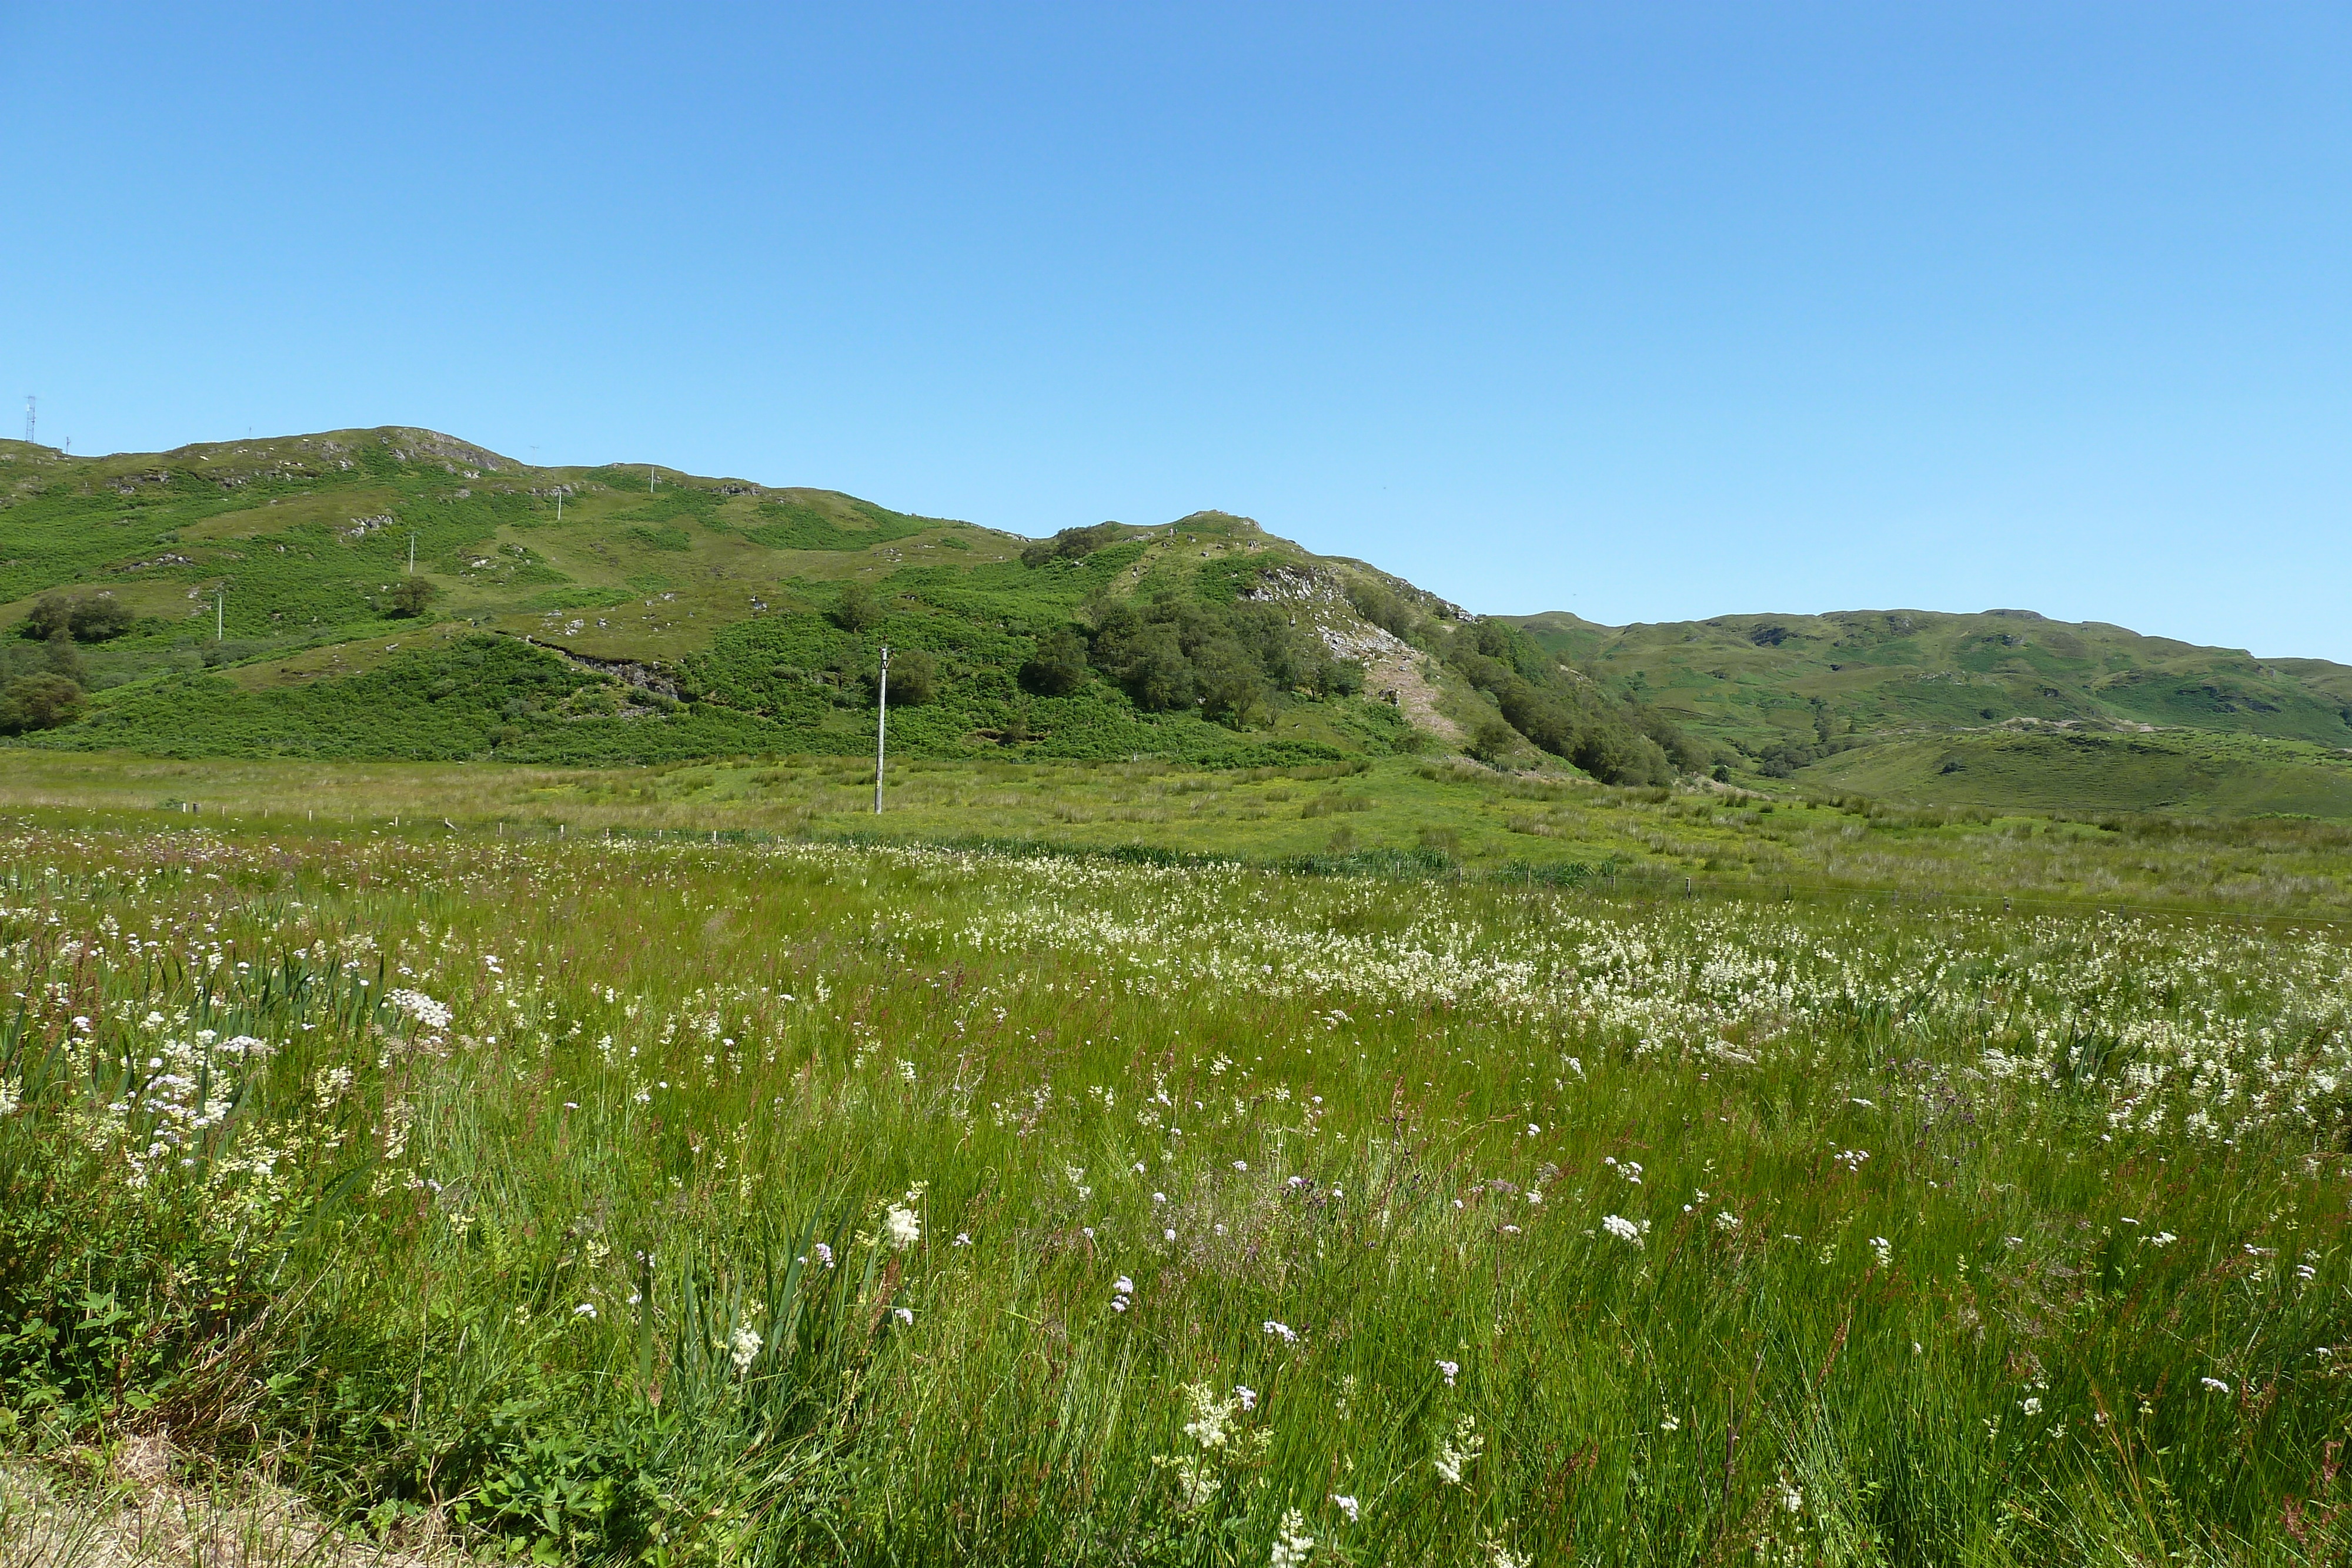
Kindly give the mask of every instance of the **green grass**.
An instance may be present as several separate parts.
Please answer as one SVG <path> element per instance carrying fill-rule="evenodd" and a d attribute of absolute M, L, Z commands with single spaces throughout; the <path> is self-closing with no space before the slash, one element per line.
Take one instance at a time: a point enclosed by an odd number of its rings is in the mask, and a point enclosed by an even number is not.
<path fill-rule="evenodd" d="M 2352 816 L 2352 755 L 2341 749 L 2263 737 L 2169 730 L 2147 735 L 2098 732 L 1969 734 L 1896 741 L 1845 752 L 1806 768 L 1801 776 L 1808 788 L 1851 790 L 1892 798 L 2042 810 L 2167 812 L 2238 816 L 2269 813 L 2338 818 Z"/>
<path fill-rule="evenodd" d="M 0 1123 L 0 1380 L 10 1441 L 32 1454 L 163 1426 L 199 1465 L 259 1465 L 390 1543 L 453 1528 L 482 1552 L 660 1562 L 1261 1562 L 1286 1528 L 1336 1562 L 2331 1563 L 2347 1551 L 2333 1457 L 2351 1421 L 2344 939 L 2326 928 L 1840 904 L 1624 900 L 1598 892 L 805 843 L 738 844 L 288 827 L 159 828 L 152 810 L 22 820 L 0 844 L 0 1072 L 17 1104 Z"/>
<path fill-rule="evenodd" d="M 1856 795 L 1780 800 L 1707 789 L 1621 789 L 1506 774 L 1459 759 L 1360 758 L 1245 768 L 1190 766 L 1156 758 L 1120 762 L 898 759 L 887 773 L 887 812 L 874 814 L 871 758 L 792 756 L 612 768 L 152 758 L 24 751 L 0 786 L 0 808 L 104 813 L 127 825 L 152 827 L 159 810 L 261 824 L 383 831 L 404 824 L 472 836 L 588 834 L 1012 847 L 1057 854 L 1111 853 L 1141 862 L 1385 867 L 1475 882 L 1593 884 L 1629 895 L 1727 897 L 1752 904 L 1860 897 L 2025 909 L 2155 911 L 2334 920 L 2352 917 L 2352 829 L 2308 819 L 1998 813 L 1978 806 L 1898 806 Z"/>

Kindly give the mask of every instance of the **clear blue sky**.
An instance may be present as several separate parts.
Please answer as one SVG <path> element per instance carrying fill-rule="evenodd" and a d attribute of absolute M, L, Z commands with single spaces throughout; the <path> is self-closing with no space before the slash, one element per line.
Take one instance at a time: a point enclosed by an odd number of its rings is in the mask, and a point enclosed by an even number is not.
<path fill-rule="evenodd" d="M 14 0 L 0 7 L 0 137 L 11 167 L 0 263 L 0 392 L 41 394 L 41 435 L 85 453 L 378 423 L 429 425 L 542 463 L 636 459 L 777 484 L 810 484 L 1023 532 L 1225 507 L 1322 550 L 1362 555 L 1483 612 L 1565 609 L 1604 622 L 1858 607 L 2025 608 L 2281 654 L 2352 655 L 2352 6 L 2276 4 L 1382 5 L 120 5 Z"/>

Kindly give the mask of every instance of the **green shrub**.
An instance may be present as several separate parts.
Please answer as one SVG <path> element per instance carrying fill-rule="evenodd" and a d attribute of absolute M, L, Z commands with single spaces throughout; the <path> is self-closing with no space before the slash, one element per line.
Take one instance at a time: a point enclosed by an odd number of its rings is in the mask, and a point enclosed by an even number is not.
<path fill-rule="evenodd" d="M 73 723 L 80 717 L 85 705 L 82 686 L 62 674 L 37 674 L 16 678 L 0 689 L 0 734 L 16 734 L 55 728 Z"/>
<path fill-rule="evenodd" d="M 59 592 L 49 592 L 37 601 L 19 628 L 22 636 L 50 641 L 65 637 L 86 643 L 104 642 L 125 633 L 137 619 L 131 607 L 106 592 L 77 598 Z"/>
<path fill-rule="evenodd" d="M 420 616 L 438 593 L 436 587 L 425 579 L 411 576 L 404 577 L 393 586 L 390 596 L 392 614 L 402 617 Z"/>

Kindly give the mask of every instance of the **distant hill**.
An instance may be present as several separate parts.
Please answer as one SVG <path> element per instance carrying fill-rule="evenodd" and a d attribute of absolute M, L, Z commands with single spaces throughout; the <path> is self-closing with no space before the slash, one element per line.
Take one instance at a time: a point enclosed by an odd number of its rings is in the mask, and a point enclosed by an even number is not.
<path fill-rule="evenodd" d="M 878 647 L 893 647 L 894 745 L 918 758 L 1158 756 L 1226 766 L 1307 763 L 1435 748 L 1635 785 L 1685 776 L 1997 805 L 2351 815 L 2352 669 L 2318 661 L 2272 661 L 2018 612 L 1755 616 L 1611 629 L 1562 614 L 1480 619 L 1360 559 L 1319 556 L 1220 512 L 1145 527 L 1108 523 L 1042 540 L 882 507 L 849 496 L 632 465 L 539 468 L 433 431 L 384 427 L 90 458 L 0 440 L 0 727 L 20 745 L 232 755 L 607 762 L 765 753 L 856 753 L 869 745 Z"/>

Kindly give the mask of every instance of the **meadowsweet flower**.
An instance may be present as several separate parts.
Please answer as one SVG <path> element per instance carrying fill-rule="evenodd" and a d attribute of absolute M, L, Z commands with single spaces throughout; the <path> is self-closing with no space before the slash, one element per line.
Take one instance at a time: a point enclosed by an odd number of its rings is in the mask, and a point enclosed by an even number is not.
<path fill-rule="evenodd" d="M 597 1310 L 593 1303 L 584 1301 L 574 1307 L 572 1314 L 575 1317 L 584 1317 L 593 1321 L 598 1316 Z"/>
<path fill-rule="evenodd" d="M 2169 1246 L 2179 1239 L 2173 1233 L 2167 1230 L 2143 1239 L 2146 1244 L 2160 1248 Z"/>
<path fill-rule="evenodd" d="M 0 1117 L 4 1117 L 14 1113 L 21 1104 L 21 1077 L 12 1077 L 5 1080 L 0 1080 Z"/>
<path fill-rule="evenodd" d="M 1658 1427 L 1664 1433 L 1671 1434 L 1678 1430 L 1681 1424 L 1679 1418 L 1669 1409 L 1664 1413 Z"/>
<path fill-rule="evenodd" d="M 1782 1473 L 1776 1480 L 1779 1505 L 1787 1512 L 1793 1515 L 1801 1511 L 1804 1505 L 1803 1492 Z"/>
<path fill-rule="evenodd" d="M 1339 1510 L 1351 1525 L 1360 1521 L 1360 1506 L 1358 1499 L 1351 1495 L 1331 1494 L 1330 1500 Z"/>
<path fill-rule="evenodd" d="M 1183 1391 L 1192 1408 L 1193 1417 L 1182 1429 L 1204 1450 L 1221 1449 L 1225 1443 L 1227 1424 L 1239 1406 L 1237 1401 L 1219 1398 L 1206 1384 L 1186 1385 Z"/>
<path fill-rule="evenodd" d="M 1436 1366 L 1443 1375 L 1446 1386 L 1454 1386 L 1459 1369 L 1459 1364 L 1453 1361 L 1441 1359 L 1436 1362 Z"/>
<path fill-rule="evenodd" d="M 1314 1538 L 1304 1534 L 1305 1521 L 1300 1511 L 1293 1507 L 1285 1513 L 1271 1550 L 1269 1568 L 1302 1568 L 1314 1546 Z"/>
<path fill-rule="evenodd" d="M 1604 1217 L 1601 1227 L 1612 1236 L 1622 1241 L 1638 1248 L 1643 1245 L 1640 1228 L 1632 1221 L 1617 1215 L 1612 1214 Z"/>
<path fill-rule="evenodd" d="M 1481 1543 L 1486 1555 L 1488 1568 L 1533 1568 L 1533 1556 L 1515 1551 L 1504 1541 L 1490 1534 Z"/>
<path fill-rule="evenodd" d="M 1868 1243 L 1879 1267 L 1891 1267 L 1892 1242 L 1885 1237 L 1873 1237 Z"/>
<path fill-rule="evenodd" d="M 1278 1338 L 1286 1343 L 1296 1343 L 1298 1338 L 1297 1333 L 1286 1325 L 1273 1320 L 1265 1320 L 1262 1325 L 1263 1332 L 1269 1336 Z"/>
<path fill-rule="evenodd" d="M 454 1016 L 449 1007 L 421 992 L 404 988 L 396 988 L 387 993 L 386 1001 L 397 1011 L 430 1030 L 440 1030 L 449 1028 Z"/>
<path fill-rule="evenodd" d="M 1433 1461 L 1433 1467 L 1444 1480 L 1449 1485 L 1462 1485 L 1463 1469 L 1484 1449 L 1484 1436 L 1475 1432 L 1475 1417 L 1465 1413 L 1457 1421 L 1452 1436 L 1444 1441 Z"/>
<path fill-rule="evenodd" d="M 2029 1416 L 2038 1416 L 2042 1412 L 2042 1403 L 2039 1396 L 2031 1396 L 2020 1402 L 2019 1407 L 2023 1414 Z"/>
<path fill-rule="evenodd" d="M 748 1324 L 740 1324 L 730 1333 L 727 1345 L 734 1369 L 740 1375 L 746 1373 L 762 1347 L 763 1338 Z"/>
<path fill-rule="evenodd" d="M 1714 1218 L 1714 1222 L 1718 1228 L 1727 1231 L 1735 1230 L 1740 1228 L 1741 1221 L 1738 1216 L 1727 1210 L 1717 1212 Z"/>
<path fill-rule="evenodd" d="M 969 1233 L 963 1232 L 958 1232 L 952 1245 L 960 1248 L 971 1246 L 972 1242 Z"/>
<path fill-rule="evenodd" d="M 903 1251 L 916 1245 L 920 1240 L 920 1225 L 919 1218 L 911 1209 L 893 1204 L 885 1214 L 884 1239 L 894 1250 Z"/>

